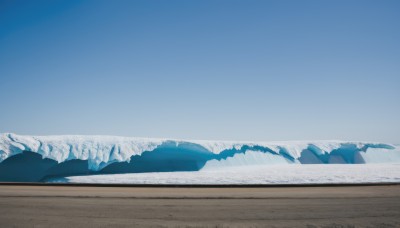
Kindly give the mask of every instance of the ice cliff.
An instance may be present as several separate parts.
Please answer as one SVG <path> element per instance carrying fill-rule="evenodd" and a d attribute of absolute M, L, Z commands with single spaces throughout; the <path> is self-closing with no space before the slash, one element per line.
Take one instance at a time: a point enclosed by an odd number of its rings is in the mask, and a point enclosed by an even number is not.
<path fill-rule="evenodd" d="M 59 176 L 75 174 L 79 175 L 103 173 L 126 173 L 172 171 L 195 171 L 204 168 L 227 166 L 289 164 L 318 164 L 343 163 L 347 164 L 364 163 L 400 163 L 400 147 L 396 145 L 364 142 L 326 141 L 319 141 L 307 142 L 301 141 L 279 142 L 239 142 L 192 140 L 156 139 L 104 136 L 27 136 L 6 133 L 0 135 L 0 181 L 13 180 L 12 175 L 24 176 L 28 169 L 37 174 L 33 181 L 52 176 Z"/>

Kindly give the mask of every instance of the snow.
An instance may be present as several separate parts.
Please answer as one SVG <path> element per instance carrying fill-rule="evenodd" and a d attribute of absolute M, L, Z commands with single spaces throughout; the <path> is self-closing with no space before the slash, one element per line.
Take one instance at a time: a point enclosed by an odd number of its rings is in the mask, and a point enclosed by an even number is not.
<path fill-rule="evenodd" d="M 77 135 L 71 136 L 24 136 L 7 133 L 0 136 L 0 162 L 7 158 L 25 151 L 35 152 L 41 154 L 44 158 L 48 158 L 56 161 L 60 163 L 68 160 L 77 159 L 89 161 L 89 168 L 93 170 L 98 170 L 107 165 L 114 162 L 128 161 L 132 155 L 139 155 L 145 151 L 149 151 L 153 150 L 158 146 L 162 144 L 165 140 L 161 139 L 152 139 L 136 138 L 109 136 L 81 136 Z"/>
<path fill-rule="evenodd" d="M 222 167 L 230 167 L 250 165 L 266 165 L 287 164 L 291 163 L 283 157 L 278 155 L 274 155 L 269 153 L 265 153 L 258 151 L 247 151 L 246 153 L 236 154 L 232 157 L 229 157 L 225 159 L 217 160 L 218 159 L 209 160 L 202 169 L 203 170 L 212 169 Z"/>
<path fill-rule="evenodd" d="M 81 136 L 77 135 L 55 136 L 26 136 L 9 133 L 0 134 L 0 162 L 1 162 L 14 155 L 22 153 L 24 151 L 28 151 L 40 154 L 44 158 L 48 158 L 56 161 L 59 163 L 74 159 L 87 160 L 88 164 L 90 170 L 98 171 L 112 163 L 119 162 L 129 161 L 133 155 L 140 155 L 144 152 L 148 151 L 152 151 L 167 142 L 173 142 L 177 145 L 190 143 L 201 147 L 214 154 L 219 154 L 227 150 L 234 149 L 247 155 L 235 155 L 237 159 L 226 158 L 226 161 L 219 164 L 214 161 L 209 161 L 206 165 L 219 165 L 228 166 L 233 163 L 246 160 L 246 164 L 252 161 L 257 164 L 257 158 L 264 159 L 265 164 L 287 162 L 281 152 L 283 151 L 292 159 L 291 163 L 299 163 L 298 159 L 302 156 L 303 151 L 311 147 L 321 155 L 328 154 L 337 149 L 349 144 L 360 150 L 365 147 L 368 153 L 372 149 L 367 146 L 378 147 L 367 157 L 367 161 L 372 163 L 376 160 L 384 162 L 400 162 L 400 148 L 392 145 L 386 144 L 355 142 L 333 141 L 306 141 L 278 142 L 240 142 L 218 141 L 192 140 L 158 139 L 126 137 L 108 136 Z M 253 151 L 252 147 L 261 147 L 264 151 L 271 151 L 282 156 L 264 155 L 268 157 L 267 159 L 248 151 L 242 151 L 245 146 L 249 148 Z M 387 150 L 393 150 L 390 157 L 385 155 Z M 275 157 L 277 161 L 269 161 Z"/>
<path fill-rule="evenodd" d="M 325 183 L 368 183 L 391 182 L 400 182 L 400 164 L 325 164 L 305 165 L 296 164 L 292 165 L 276 165 L 262 166 L 258 165 L 233 167 L 227 168 L 215 168 L 202 170 L 194 172 L 170 172 L 148 173 L 122 174 L 99 175 L 83 176 L 74 176 L 54 179 L 49 181 L 55 183 L 107 183 L 130 184 L 280 184 Z"/>
<path fill-rule="evenodd" d="M 382 149 L 372 148 L 368 149 L 367 152 L 362 154 L 363 160 L 364 158 L 365 163 L 392 163 L 395 161 L 399 163 L 400 163 L 400 155 L 399 148 L 397 145 L 396 149 L 397 148 L 396 150 L 385 150 L 384 156 L 382 153 Z"/>

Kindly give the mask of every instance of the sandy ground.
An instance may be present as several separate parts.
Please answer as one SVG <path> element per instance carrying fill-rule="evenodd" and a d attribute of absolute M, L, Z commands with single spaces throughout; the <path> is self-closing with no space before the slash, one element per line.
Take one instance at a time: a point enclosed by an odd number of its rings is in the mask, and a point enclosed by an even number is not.
<path fill-rule="evenodd" d="M 309 227 L 400 227 L 400 185 L 378 186 L 319 187 L 222 188 L 160 188 L 138 187 L 83 187 L 61 186 L 4 186 L 0 187 L 0 227 Z"/>

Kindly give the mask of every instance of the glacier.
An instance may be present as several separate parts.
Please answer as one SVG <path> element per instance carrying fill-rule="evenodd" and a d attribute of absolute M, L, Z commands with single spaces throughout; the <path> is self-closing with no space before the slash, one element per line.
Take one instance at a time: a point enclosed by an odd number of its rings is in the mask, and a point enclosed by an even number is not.
<path fill-rule="evenodd" d="M 11 133 L 2 133 L 0 137 L 0 181 L 16 182 L 21 181 L 35 182 L 71 176 L 80 176 L 114 174 L 168 172 L 203 171 L 234 167 L 240 167 L 286 165 L 327 164 L 400 164 L 400 145 L 370 142 L 330 141 L 299 141 L 277 142 L 248 142 L 160 139 L 108 136 L 82 136 L 76 135 L 54 136 L 37 136 L 19 135 Z"/>

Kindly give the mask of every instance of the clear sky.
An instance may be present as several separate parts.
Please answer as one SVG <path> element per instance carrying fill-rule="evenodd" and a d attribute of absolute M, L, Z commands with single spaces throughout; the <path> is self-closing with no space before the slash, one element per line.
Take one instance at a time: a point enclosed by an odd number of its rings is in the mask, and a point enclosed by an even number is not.
<path fill-rule="evenodd" d="M 289 140 L 330 139 L 376 141 L 400 143 L 400 1 L 347 1 L 286 1 L 236 1 L 232 0 L 154 1 L 149 0 L 85 1 L 66 0 L 30 1 L 0 0 L 0 132 L 41 135 L 56 134 L 92 134 L 196 139 L 249 140 Z"/>

